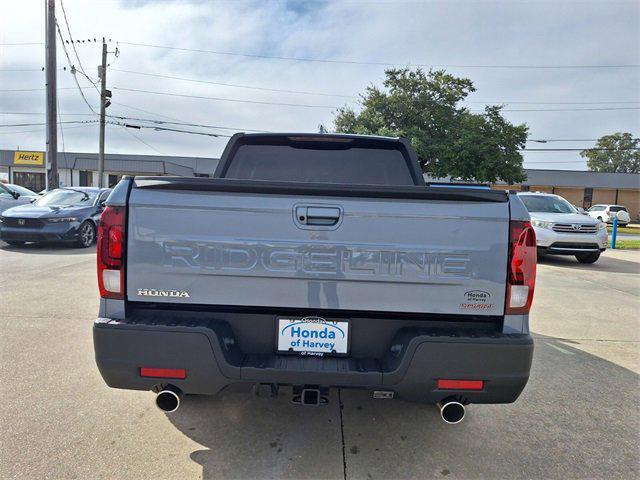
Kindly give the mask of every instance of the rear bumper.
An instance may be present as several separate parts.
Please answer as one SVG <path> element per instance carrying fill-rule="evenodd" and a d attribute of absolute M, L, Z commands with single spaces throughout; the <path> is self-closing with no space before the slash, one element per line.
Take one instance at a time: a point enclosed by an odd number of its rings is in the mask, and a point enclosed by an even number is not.
<path fill-rule="evenodd" d="M 139 390 L 150 390 L 160 384 L 174 384 L 187 393 L 216 394 L 232 383 L 273 383 L 281 385 L 312 385 L 393 391 L 396 396 L 407 400 L 435 403 L 449 396 L 458 395 L 469 403 L 509 403 L 515 401 L 527 383 L 533 354 L 533 339 L 527 334 L 490 334 L 470 331 L 463 334 L 441 329 L 401 328 L 383 358 L 326 358 L 277 355 L 260 355 L 244 354 L 239 347 L 228 324 L 220 321 L 197 322 L 135 322 L 97 318 L 93 330 L 96 362 L 105 381 L 110 387 Z M 437 390 L 436 379 L 484 380 L 484 389 L 479 391 Z M 140 376 L 140 367 L 173 368 L 187 369 L 186 379 L 145 378 Z"/>

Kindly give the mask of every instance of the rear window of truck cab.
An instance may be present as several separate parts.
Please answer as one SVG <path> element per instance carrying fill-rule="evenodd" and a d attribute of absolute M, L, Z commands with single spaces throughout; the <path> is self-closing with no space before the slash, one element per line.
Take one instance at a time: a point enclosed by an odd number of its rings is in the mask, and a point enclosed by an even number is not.
<path fill-rule="evenodd" d="M 272 138 L 260 138 L 260 144 L 245 143 L 238 145 L 223 176 L 225 178 L 251 180 L 311 183 L 351 184 L 407 186 L 415 185 L 407 158 L 396 142 L 364 142 L 334 137 L 323 141 L 310 137 L 298 137 Z"/>

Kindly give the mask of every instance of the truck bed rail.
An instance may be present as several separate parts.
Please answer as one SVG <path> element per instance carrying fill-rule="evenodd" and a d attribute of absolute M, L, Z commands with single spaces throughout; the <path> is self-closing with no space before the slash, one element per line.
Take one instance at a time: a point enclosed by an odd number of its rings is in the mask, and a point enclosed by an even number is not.
<path fill-rule="evenodd" d="M 264 194 L 347 197 L 384 198 L 428 200 L 506 203 L 508 199 L 506 192 L 472 187 L 451 189 L 446 187 L 426 186 L 405 186 L 351 185 L 312 183 L 281 182 L 190 177 L 143 176 L 134 178 L 134 188 L 188 191 L 233 192 Z"/>

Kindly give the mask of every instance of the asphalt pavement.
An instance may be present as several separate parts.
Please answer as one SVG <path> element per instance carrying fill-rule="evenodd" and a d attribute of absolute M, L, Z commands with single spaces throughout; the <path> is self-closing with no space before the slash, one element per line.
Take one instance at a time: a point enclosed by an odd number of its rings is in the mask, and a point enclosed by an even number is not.
<path fill-rule="evenodd" d="M 532 378 L 519 400 L 512 405 L 470 405 L 466 420 L 455 426 L 443 424 L 435 407 L 394 400 L 373 400 L 361 391 L 333 390 L 327 407 L 295 407 L 284 391 L 277 399 L 257 397 L 241 391 L 229 391 L 218 397 L 189 396 L 175 414 L 165 414 L 155 409 L 152 393 L 114 390 L 105 386 L 94 364 L 91 328 L 98 306 L 94 249 L 28 246 L 18 248 L 0 245 L 0 390 L 2 401 L 0 412 L 0 478 L 96 479 L 287 478 L 634 478 L 640 477 L 640 353 L 640 251 L 607 251 L 595 265 L 580 265 L 572 258 L 548 257 L 540 262 L 531 322 L 536 341 Z"/>

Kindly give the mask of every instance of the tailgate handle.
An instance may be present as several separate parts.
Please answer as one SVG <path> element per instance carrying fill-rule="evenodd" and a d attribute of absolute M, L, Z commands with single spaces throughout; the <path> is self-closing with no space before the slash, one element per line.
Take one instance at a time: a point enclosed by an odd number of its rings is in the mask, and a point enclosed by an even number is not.
<path fill-rule="evenodd" d="M 334 207 L 323 207 L 301 206 L 296 207 L 296 214 L 297 220 L 301 225 L 320 226 L 333 226 L 337 224 L 340 218 L 341 214 L 340 208 Z"/>

